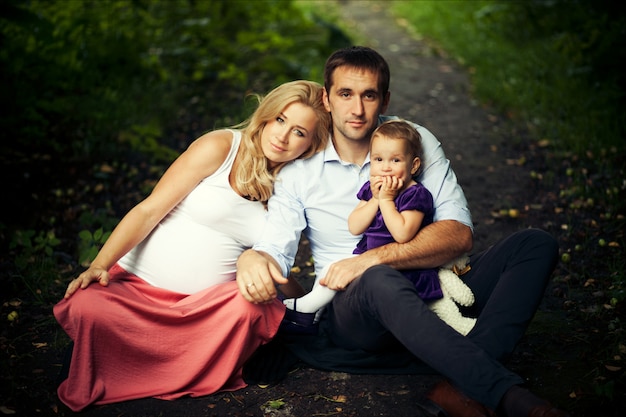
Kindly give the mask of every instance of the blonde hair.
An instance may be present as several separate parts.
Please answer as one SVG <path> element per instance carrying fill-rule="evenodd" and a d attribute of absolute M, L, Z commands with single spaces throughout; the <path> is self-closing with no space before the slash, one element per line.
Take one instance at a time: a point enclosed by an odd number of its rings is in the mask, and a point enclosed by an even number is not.
<path fill-rule="evenodd" d="M 411 156 L 413 158 L 417 157 L 422 159 L 423 149 L 420 133 L 411 124 L 404 120 L 396 119 L 384 122 L 376 128 L 372 134 L 372 139 L 376 136 L 383 136 L 387 138 L 402 140 L 405 142 L 407 151 Z M 414 176 L 420 173 L 421 169 L 421 164 L 420 167 Z M 370 144 L 373 142 L 373 139 Z"/>
<path fill-rule="evenodd" d="M 330 130 L 331 122 L 330 114 L 325 108 L 323 102 L 323 86 L 313 81 L 299 80 L 286 83 L 277 87 L 264 97 L 256 95 L 259 105 L 252 115 L 245 121 L 233 127 L 242 129 L 242 138 L 238 164 L 233 172 L 233 177 L 237 188 L 242 194 L 252 199 L 266 203 L 273 192 L 273 188 L 276 175 L 286 163 L 281 163 L 272 168 L 268 168 L 268 162 L 262 150 L 261 137 L 264 128 L 267 122 L 278 117 L 287 106 L 294 103 L 300 103 L 312 108 L 318 120 L 312 136 L 311 146 L 298 158 L 307 158 L 326 147 Z"/>

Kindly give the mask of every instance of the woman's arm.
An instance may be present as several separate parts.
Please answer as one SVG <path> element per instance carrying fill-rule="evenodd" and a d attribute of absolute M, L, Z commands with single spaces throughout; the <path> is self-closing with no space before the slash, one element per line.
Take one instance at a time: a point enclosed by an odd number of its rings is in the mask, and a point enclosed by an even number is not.
<path fill-rule="evenodd" d="M 224 130 L 206 134 L 192 143 L 189 148 L 178 157 L 163 175 L 150 195 L 128 212 L 116 227 L 91 264 L 89 268 L 70 283 L 64 297 L 69 298 L 79 288 L 86 288 L 92 281 L 97 281 L 104 286 L 108 285 L 109 277 L 107 271 L 124 255 L 143 240 L 165 216 L 205 178 L 214 173 L 224 161 L 230 149 L 232 142 L 232 133 Z"/>

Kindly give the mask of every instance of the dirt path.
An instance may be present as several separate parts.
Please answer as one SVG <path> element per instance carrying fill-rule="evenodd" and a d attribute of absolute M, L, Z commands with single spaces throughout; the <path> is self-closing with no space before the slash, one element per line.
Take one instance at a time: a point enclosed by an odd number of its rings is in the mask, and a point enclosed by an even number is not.
<path fill-rule="evenodd" d="M 435 55 L 432 48 L 413 37 L 373 2 L 342 2 L 343 13 L 352 23 L 355 33 L 376 35 L 362 38 L 364 43 L 377 49 L 389 62 L 392 71 L 391 104 L 388 112 L 421 124 L 430 129 L 441 141 L 467 195 L 474 218 L 476 230 L 475 250 L 482 249 L 495 240 L 529 224 L 522 219 L 497 219 L 491 213 L 502 208 L 519 208 L 530 193 L 522 187 L 529 175 L 524 168 L 506 162 L 516 158 L 499 128 L 499 120 L 474 103 L 469 95 L 470 88 L 467 75 L 449 59 Z M 265 388 L 254 386 L 232 393 L 225 393 L 197 399 L 186 398 L 171 402 L 147 399 L 93 408 L 79 415 L 86 416 L 152 416 L 156 415 L 177 416 L 323 416 L 331 415 L 348 416 L 421 416 L 414 405 L 437 378 L 432 376 L 374 376 L 324 372 L 310 369 L 301 369 L 293 372 L 283 383 Z M 74 415 L 65 408 L 59 408 L 59 415 Z M 282 402 L 282 407 L 271 408 L 272 400 L 276 406 Z"/>
<path fill-rule="evenodd" d="M 345 16 L 350 18 L 355 31 L 363 36 L 363 42 L 379 51 L 387 60 L 391 69 L 391 101 L 388 113 L 411 120 L 426 127 L 440 140 L 466 194 L 472 213 L 475 226 L 475 250 L 479 251 L 500 238 L 528 225 L 513 221 L 495 221 L 492 212 L 512 208 L 522 209 L 523 196 L 528 192 L 520 188 L 529 178 L 527 170 L 506 161 L 518 159 L 506 145 L 510 139 L 502 136 L 503 132 L 499 130 L 499 119 L 478 106 L 469 95 L 470 86 L 466 71 L 458 67 L 451 59 L 439 56 L 433 47 L 411 35 L 400 20 L 394 22 L 376 2 L 366 1 L 344 2 L 343 11 Z M 375 38 L 366 35 L 375 33 Z"/>

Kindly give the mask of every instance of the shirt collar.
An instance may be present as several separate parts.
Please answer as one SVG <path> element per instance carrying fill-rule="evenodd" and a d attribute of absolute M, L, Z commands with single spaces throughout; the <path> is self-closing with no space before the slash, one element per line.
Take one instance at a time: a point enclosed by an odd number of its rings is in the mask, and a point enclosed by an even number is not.
<path fill-rule="evenodd" d="M 341 162 L 341 160 L 334 146 L 332 139 L 332 138 L 329 134 L 329 138 L 327 147 L 323 150 L 324 156 L 324 162 L 328 162 L 335 161 Z"/>
<path fill-rule="evenodd" d="M 343 164 L 348 164 L 341 159 L 337 152 L 331 137 L 333 136 L 329 135 L 328 146 L 322 151 L 323 157 L 324 162 L 330 162 L 334 161 L 339 162 Z M 369 151 L 366 156 L 364 161 L 363 166 L 369 165 L 370 156 Z"/>

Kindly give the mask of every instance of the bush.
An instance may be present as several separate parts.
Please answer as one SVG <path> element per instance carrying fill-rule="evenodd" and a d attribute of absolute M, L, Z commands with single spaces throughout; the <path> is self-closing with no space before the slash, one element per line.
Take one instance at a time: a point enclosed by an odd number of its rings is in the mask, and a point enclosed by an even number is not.
<path fill-rule="evenodd" d="M 262 93 L 287 80 L 306 78 L 320 80 L 323 63 L 331 48 L 329 30 L 307 19 L 288 1 L 245 2 L 174 0 L 169 1 L 133 0 L 29 1 L 7 0 L 0 7 L 0 72 L 4 85 L 0 93 L 0 100 L 11 104 L 0 116 L 0 130 L 3 147 L 24 152 L 31 150 L 74 158 L 100 158 L 130 147 L 142 148 L 143 140 L 137 140 L 137 131 L 150 131 L 148 146 L 153 152 L 155 135 L 160 142 L 176 121 L 193 123 L 197 130 L 209 130 L 215 126 L 239 122 L 244 117 L 243 98 L 248 91 Z M 167 145 L 179 147 L 179 142 L 165 141 Z"/>

